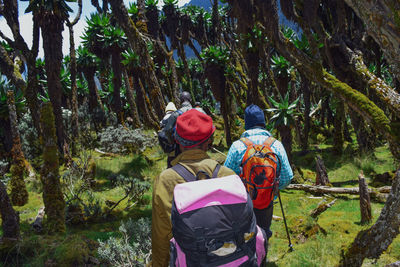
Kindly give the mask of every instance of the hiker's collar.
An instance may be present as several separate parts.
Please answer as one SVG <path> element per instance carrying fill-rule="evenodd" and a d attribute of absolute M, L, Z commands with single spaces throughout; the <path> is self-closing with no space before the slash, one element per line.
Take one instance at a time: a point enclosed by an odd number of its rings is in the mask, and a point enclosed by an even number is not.
<path fill-rule="evenodd" d="M 246 131 L 242 133 L 241 138 L 246 137 L 248 137 L 256 135 L 260 135 L 271 136 L 271 133 L 267 130 L 263 128 L 251 128 L 253 129 L 246 130 Z"/>
<path fill-rule="evenodd" d="M 198 161 L 209 158 L 208 153 L 207 155 L 206 151 L 199 149 L 192 149 L 184 151 L 180 154 L 171 162 L 172 166 L 176 165 L 178 162 L 191 161 Z"/>

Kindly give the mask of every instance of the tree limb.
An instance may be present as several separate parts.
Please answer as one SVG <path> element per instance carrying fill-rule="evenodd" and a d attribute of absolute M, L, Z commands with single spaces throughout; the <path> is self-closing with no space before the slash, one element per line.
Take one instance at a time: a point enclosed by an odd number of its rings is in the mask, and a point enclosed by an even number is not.
<path fill-rule="evenodd" d="M 354 0 L 344 0 L 365 24 L 368 32 L 379 45 L 385 55 L 385 57 L 392 65 L 392 70 L 398 79 L 400 79 L 400 24 L 397 19 L 400 6 L 399 1 L 393 0 L 364 1 Z"/>

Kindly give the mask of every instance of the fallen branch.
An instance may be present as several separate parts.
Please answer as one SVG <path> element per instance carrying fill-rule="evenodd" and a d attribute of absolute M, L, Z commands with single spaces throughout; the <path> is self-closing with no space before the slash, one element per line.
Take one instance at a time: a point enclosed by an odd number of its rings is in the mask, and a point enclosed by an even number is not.
<path fill-rule="evenodd" d="M 317 207 L 312 211 L 310 215 L 312 218 L 316 218 L 317 217 L 322 213 L 332 206 L 336 201 L 336 199 L 334 199 L 334 200 L 328 203 L 325 203 L 325 201 L 319 203 Z"/>
<path fill-rule="evenodd" d="M 105 152 L 97 148 L 95 148 L 95 151 L 105 156 L 113 157 L 117 157 L 118 155 L 113 153 L 107 152 Z"/>
<path fill-rule="evenodd" d="M 344 194 L 359 195 L 359 188 L 342 188 L 338 187 L 320 186 L 316 186 L 301 184 L 291 184 L 286 187 L 286 189 L 291 190 L 301 190 L 315 195 L 330 194 Z M 386 194 L 390 193 L 391 186 L 385 186 L 374 189 L 369 188 L 368 191 L 371 197 L 372 198 L 380 202 L 384 202 L 384 199 L 386 199 Z"/>

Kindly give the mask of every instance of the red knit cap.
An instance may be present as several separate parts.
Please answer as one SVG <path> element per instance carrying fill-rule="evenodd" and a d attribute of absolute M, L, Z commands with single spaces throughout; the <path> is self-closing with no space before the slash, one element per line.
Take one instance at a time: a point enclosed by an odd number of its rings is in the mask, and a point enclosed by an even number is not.
<path fill-rule="evenodd" d="M 215 126 L 214 125 L 211 117 L 195 109 L 191 109 L 183 114 L 177 118 L 176 127 L 176 131 L 175 138 L 178 143 L 186 148 L 194 147 L 202 143 L 212 136 L 215 130 Z"/>

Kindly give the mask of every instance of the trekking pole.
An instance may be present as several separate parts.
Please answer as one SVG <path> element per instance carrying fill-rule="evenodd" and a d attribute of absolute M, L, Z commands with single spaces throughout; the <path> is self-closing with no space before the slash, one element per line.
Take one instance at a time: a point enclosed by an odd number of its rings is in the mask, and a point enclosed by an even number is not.
<path fill-rule="evenodd" d="M 278 196 L 281 209 L 283 217 L 285 227 L 289 243 L 289 252 L 292 252 L 294 250 L 291 241 L 287 225 L 285 216 L 282 203 L 280 193 L 278 190 Z"/>

